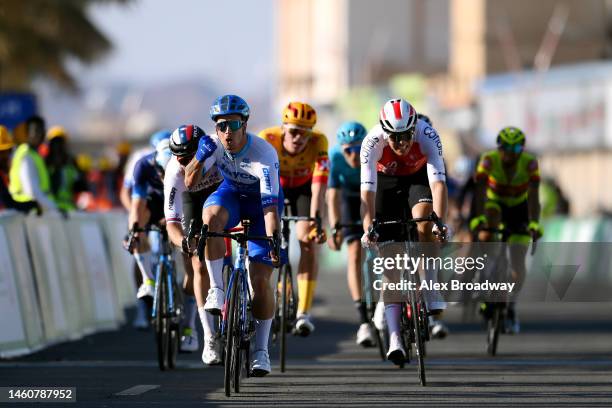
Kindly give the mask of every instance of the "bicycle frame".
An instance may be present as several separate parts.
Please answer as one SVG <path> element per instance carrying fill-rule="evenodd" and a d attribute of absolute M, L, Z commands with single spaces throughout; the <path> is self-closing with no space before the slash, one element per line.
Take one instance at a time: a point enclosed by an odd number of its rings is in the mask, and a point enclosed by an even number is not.
<path fill-rule="evenodd" d="M 167 231 L 156 228 L 151 230 L 158 230 L 161 235 L 161 255 L 156 269 L 155 286 L 152 313 L 152 317 L 155 318 L 158 312 L 157 307 L 158 300 L 157 298 L 159 291 L 158 291 L 160 283 L 163 278 L 161 271 L 163 265 L 168 274 L 165 277 L 167 281 L 168 293 L 168 313 L 173 314 L 175 311 L 175 306 L 174 291 L 171 289 L 174 287 L 173 283 L 175 279 L 174 261 L 171 249 L 169 244 Z"/>
<path fill-rule="evenodd" d="M 240 310 L 241 315 L 240 322 L 240 329 L 241 333 L 246 333 L 248 329 L 244 326 L 247 322 L 247 312 L 248 306 L 251 302 L 252 298 L 250 290 L 246 268 L 246 259 L 248 254 L 246 246 L 240 245 L 238 247 L 238 254 L 235 260 L 229 279 L 226 291 L 226 293 L 231 293 L 234 284 L 239 284 L 240 286 L 241 299 Z M 222 320 L 221 331 L 225 336 L 227 319 L 223 318 Z M 225 309 L 227 311 L 227 305 Z"/>

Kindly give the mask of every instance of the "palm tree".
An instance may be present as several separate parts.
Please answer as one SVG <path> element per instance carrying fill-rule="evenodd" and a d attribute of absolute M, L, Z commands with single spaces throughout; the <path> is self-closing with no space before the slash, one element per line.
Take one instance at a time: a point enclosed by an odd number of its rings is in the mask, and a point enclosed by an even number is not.
<path fill-rule="evenodd" d="M 0 0 L 0 90 L 28 90 L 33 79 L 43 77 L 53 80 L 62 87 L 75 92 L 79 88 L 76 80 L 71 74 L 66 65 L 69 60 L 76 60 L 83 64 L 90 65 L 112 49 L 112 44 L 90 19 L 87 12 L 90 6 L 95 3 L 127 3 L 132 0 Z"/>

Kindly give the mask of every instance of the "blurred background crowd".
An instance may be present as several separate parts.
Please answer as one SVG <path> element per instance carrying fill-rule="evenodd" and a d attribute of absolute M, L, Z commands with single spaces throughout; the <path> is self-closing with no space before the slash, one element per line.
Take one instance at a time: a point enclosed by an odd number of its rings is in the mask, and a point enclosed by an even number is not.
<path fill-rule="evenodd" d="M 28 0 L 1 0 L 0 5 L 0 125 L 0 176 L 4 184 L 2 205 L 10 207 L 10 172 L 21 144 L 29 145 L 25 161 L 51 203 L 39 198 L 30 208 L 99 211 L 121 206 L 120 195 L 123 171 L 132 152 L 147 146 L 149 137 L 160 129 L 172 129 L 184 123 L 194 123 L 206 129 L 212 128 L 207 117 L 208 107 L 218 94 L 235 93 L 244 97 L 253 108 L 249 128 L 253 132 L 280 122 L 281 107 L 291 99 L 312 103 L 319 116 L 319 128 L 333 139 L 336 129 L 343 120 L 358 120 L 368 127 L 376 124 L 378 108 L 390 97 L 403 97 L 431 118 L 444 143 L 455 222 L 468 218 L 472 173 L 478 154 L 494 145 L 495 135 L 503 126 L 520 126 L 527 136 L 527 149 L 539 155 L 544 180 L 541 193 L 544 217 L 556 214 L 579 216 L 608 213 L 612 208 L 612 192 L 606 186 L 612 163 L 612 0 L 384 0 L 274 0 L 221 2 L 189 0 L 174 2 L 170 14 L 168 3 L 143 0 Z M 49 180 L 45 186 L 43 172 L 36 163 L 44 164 Z M 227 19 L 241 30 L 226 30 Z"/>

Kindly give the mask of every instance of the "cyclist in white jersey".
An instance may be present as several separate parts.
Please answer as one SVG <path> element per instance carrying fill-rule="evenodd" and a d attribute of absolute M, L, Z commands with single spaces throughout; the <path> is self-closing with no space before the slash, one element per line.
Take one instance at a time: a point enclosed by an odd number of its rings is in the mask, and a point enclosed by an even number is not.
<path fill-rule="evenodd" d="M 199 140 L 205 133 L 197 125 L 185 125 L 175 129 L 170 138 L 170 149 L 173 155 L 166 169 L 164 180 L 164 210 L 169 238 L 173 244 L 182 249 L 185 264 L 186 276 L 183 285 L 185 293 L 186 312 L 184 325 L 181 337 L 181 351 L 195 351 L 199 348 L 197 331 L 195 329 L 195 318 L 198 313 L 204 330 L 204 346 L 202 359 L 205 364 L 217 364 L 221 362 L 219 348 L 221 343 L 215 332 L 214 321 L 212 316 L 204 311 L 204 305 L 209 285 L 208 275 L 204 266 L 186 241 L 190 226 L 195 231 L 199 231 L 201 227 L 201 214 L 203 203 L 210 194 L 215 191 L 223 179 L 215 166 L 212 168 L 209 175 L 203 179 L 192 188 L 186 189 L 184 177 L 185 167 L 194 156 L 197 149 Z M 194 270 L 199 271 L 194 278 Z"/>
<path fill-rule="evenodd" d="M 217 232 L 236 226 L 243 219 L 250 219 L 250 233 L 254 235 L 278 236 L 279 228 L 279 207 L 282 203 L 279 180 L 279 160 L 275 149 L 264 140 L 245 131 L 250 110 L 246 102 L 240 97 L 233 95 L 225 95 L 217 98 L 210 111 L 211 118 L 216 124 L 216 136 L 202 136 L 196 156 L 186 168 L 186 183 L 187 187 L 195 185 L 206 171 L 216 164 L 224 179 L 223 184 L 205 201 L 202 221 L 209 226 L 210 231 Z M 274 309 L 274 297 L 270 282 L 273 265 L 280 264 L 279 254 L 272 250 L 267 242 L 249 240 L 248 244 L 250 281 L 253 289 L 253 314 L 256 332 L 252 368 L 253 376 L 264 376 L 271 371 L 268 350 L 268 340 Z M 222 238 L 209 239 L 205 253 L 206 263 L 211 285 L 206 302 L 205 309 L 215 314 L 220 313 L 225 297 L 222 272 L 225 247 Z"/>
<path fill-rule="evenodd" d="M 361 195 L 365 208 L 363 223 L 364 233 L 361 244 L 367 248 L 378 242 L 407 240 L 405 228 L 395 225 L 381 227 L 377 236 L 372 237 L 368 231 L 375 218 L 381 220 L 402 219 L 426 217 L 434 210 L 441 220 L 445 220 L 447 209 L 447 190 L 441 140 L 435 129 L 425 121 L 417 118 L 417 113 L 409 103 L 402 99 L 392 99 L 385 103 L 380 112 L 380 123 L 371 130 L 363 141 L 360 154 L 361 164 Z M 396 364 L 401 364 L 406 357 L 399 334 L 399 322 L 400 304 L 388 302 L 385 306 L 385 314 L 390 336 L 390 345 L 387 357 Z M 431 223 L 419 223 L 417 227 L 420 242 L 433 242 L 435 235 L 445 235 L 449 230 L 440 231 L 436 225 Z M 437 291 L 427 291 L 425 295 L 429 310 L 436 314 L 446 308 L 446 304 Z M 436 270 L 425 270 L 425 279 L 436 281 Z M 437 330 L 445 329 L 440 322 Z"/>

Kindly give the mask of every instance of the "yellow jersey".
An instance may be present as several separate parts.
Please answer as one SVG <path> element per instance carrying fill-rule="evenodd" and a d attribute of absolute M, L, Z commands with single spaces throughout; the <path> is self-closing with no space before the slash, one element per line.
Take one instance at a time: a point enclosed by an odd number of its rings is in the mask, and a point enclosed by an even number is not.
<path fill-rule="evenodd" d="M 276 150 L 279 158 L 280 166 L 280 183 L 283 188 L 294 188 L 299 187 L 309 182 L 327 184 L 329 173 L 328 142 L 326 136 L 322 133 L 316 130 L 312 131 L 311 136 L 304 150 L 298 154 L 292 155 L 285 151 L 282 145 L 283 133 L 281 127 L 277 126 L 265 129 L 260 132 L 258 136 L 269 142 Z"/>

